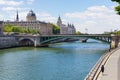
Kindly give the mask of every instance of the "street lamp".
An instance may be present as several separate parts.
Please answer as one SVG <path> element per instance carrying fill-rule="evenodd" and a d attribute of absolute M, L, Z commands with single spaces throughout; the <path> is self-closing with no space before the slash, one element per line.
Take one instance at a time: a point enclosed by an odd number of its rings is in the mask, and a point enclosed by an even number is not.
<path fill-rule="evenodd" d="M 89 29 L 85 28 L 85 34 L 88 34 L 88 30 Z"/>

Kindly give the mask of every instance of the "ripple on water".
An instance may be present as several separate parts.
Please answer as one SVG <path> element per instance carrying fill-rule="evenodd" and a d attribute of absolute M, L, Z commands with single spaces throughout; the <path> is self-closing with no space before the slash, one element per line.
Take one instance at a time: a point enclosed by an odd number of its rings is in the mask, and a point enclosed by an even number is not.
<path fill-rule="evenodd" d="M 92 67 L 97 61 L 100 57 L 109 47 L 109 45 L 100 41 L 88 40 L 88 43 L 75 42 L 67 43 L 60 43 L 52 45 L 51 44 L 49 48 L 18 48 L 10 49 L 0 50 L 0 80 L 84 80 L 84 78 L 88 73 Z"/>

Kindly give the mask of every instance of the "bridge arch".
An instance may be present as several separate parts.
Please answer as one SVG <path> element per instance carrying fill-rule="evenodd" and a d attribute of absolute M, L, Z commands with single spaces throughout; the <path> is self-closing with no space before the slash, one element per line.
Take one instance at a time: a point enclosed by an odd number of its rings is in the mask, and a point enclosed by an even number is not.
<path fill-rule="evenodd" d="M 18 45 L 21 46 L 34 46 L 34 39 L 30 38 L 20 38 L 18 42 Z"/>

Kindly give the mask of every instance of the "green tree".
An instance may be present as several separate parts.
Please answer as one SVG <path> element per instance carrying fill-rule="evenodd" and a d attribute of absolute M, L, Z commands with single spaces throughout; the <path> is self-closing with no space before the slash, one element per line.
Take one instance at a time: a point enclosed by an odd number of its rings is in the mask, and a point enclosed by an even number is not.
<path fill-rule="evenodd" d="M 53 29 L 53 34 L 60 34 L 60 29 L 57 25 L 53 24 L 52 23 Z"/>
<path fill-rule="evenodd" d="M 82 33 L 79 31 L 77 31 L 76 34 L 79 35 Z"/>
<path fill-rule="evenodd" d="M 5 32 L 12 32 L 12 25 L 8 24 L 9 25 L 4 25 L 3 30 Z"/>
<path fill-rule="evenodd" d="M 21 32 L 21 28 L 17 26 L 12 26 L 12 32 Z"/>
<path fill-rule="evenodd" d="M 120 3 L 120 0 L 113 0 L 111 1 L 116 2 Z"/>
<path fill-rule="evenodd" d="M 116 34 L 120 35 L 120 30 L 116 32 L 118 33 Z"/>
<path fill-rule="evenodd" d="M 23 33 L 27 33 L 36 34 L 41 32 L 38 30 L 28 28 L 26 29 L 18 26 L 7 24 L 6 26 L 5 24 L 3 28 L 4 32 L 14 32 Z"/>
<path fill-rule="evenodd" d="M 118 15 L 119 14 L 120 16 L 120 0 L 112 0 L 110 1 L 117 2 L 119 5 L 115 7 L 115 12 L 116 10 Z"/>

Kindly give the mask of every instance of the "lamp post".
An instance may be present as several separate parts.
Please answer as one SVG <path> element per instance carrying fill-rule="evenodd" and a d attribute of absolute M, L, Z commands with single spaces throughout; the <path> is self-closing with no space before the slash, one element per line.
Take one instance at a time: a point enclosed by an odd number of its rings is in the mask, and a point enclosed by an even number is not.
<path fill-rule="evenodd" d="M 85 34 L 88 34 L 88 30 L 89 29 L 85 28 Z"/>

